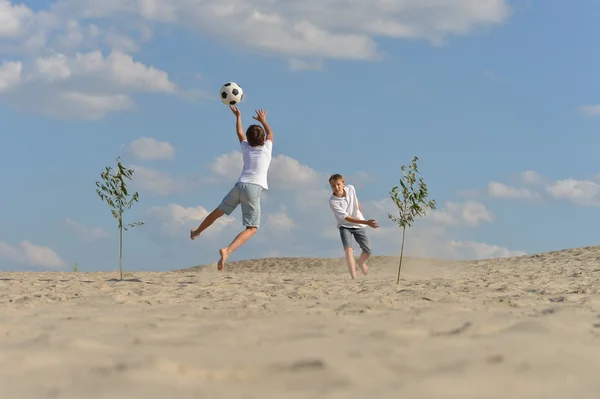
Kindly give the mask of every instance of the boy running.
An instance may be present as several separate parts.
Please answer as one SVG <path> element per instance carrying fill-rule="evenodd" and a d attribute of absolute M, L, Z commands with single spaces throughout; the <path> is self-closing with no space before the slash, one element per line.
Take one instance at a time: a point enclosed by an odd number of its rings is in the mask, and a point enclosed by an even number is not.
<path fill-rule="evenodd" d="M 197 229 L 189 231 L 192 241 L 224 214 L 230 215 L 241 203 L 242 219 L 245 230 L 239 233 L 228 247 L 219 249 L 220 259 L 217 264 L 218 270 L 222 270 L 229 255 L 246 242 L 250 238 L 255 235 L 260 221 L 260 208 L 261 194 L 263 190 L 268 190 L 267 175 L 272 156 L 273 133 L 266 119 L 267 111 L 259 109 L 253 118 L 261 123 L 263 127 L 255 124 L 249 126 L 244 136 L 240 110 L 235 106 L 229 106 L 236 118 L 236 130 L 243 154 L 243 169 L 239 178 L 235 185 L 223 199 L 219 206 L 204 219 Z"/>
<path fill-rule="evenodd" d="M 368 273 L 368 267 L 365 261 L 370 257 L 371 253 L 370 243 L 365 229 L 366 225 L 375 228 L 379 227 L 376 221 L 372 219 L 368 220 L 364 219 L 362 208 L 353 185 L 345 185 L 345 181 L 342 175 L 338 174 L 334 174 L 328 179 L 333 192 L 329 200 L 329 204 L 336 220 L 345 254 L 347 266 L 350 272 L 352 279 L 356 279 L 356 270 L 352 244 L 352 236 L 356 240 L 362 251 L 358 263 L 365 275 Z"/>

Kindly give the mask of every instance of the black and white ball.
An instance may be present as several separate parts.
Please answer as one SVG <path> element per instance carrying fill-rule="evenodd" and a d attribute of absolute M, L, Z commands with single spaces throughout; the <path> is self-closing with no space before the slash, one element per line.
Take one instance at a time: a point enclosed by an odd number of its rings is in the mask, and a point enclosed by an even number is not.
<path fill-rule="evenodd" d="M 233 82 L 227 82 L 221 87 L 220 92 L 220 97 L 222 102 L 227 105 L 235 105 L 241 102 L 243 97 L 243 91 L 241 87 L 237 83 Z"/>

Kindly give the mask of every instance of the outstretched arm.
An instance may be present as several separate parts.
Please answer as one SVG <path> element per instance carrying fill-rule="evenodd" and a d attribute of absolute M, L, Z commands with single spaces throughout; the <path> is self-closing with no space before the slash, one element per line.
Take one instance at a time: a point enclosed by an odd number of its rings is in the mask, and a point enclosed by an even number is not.
<path fill-rule="evenodd" d="M 337 205 L 330 203 L 330 207 L 339 223 L 343 220 L 345 220 L 351 223 L 362 224 L 367 225 L 373 228 L 379 227 L 378 223 L 373 219 L 361 219 L 351 216 L 347 212 Z"/>
<path fill-rule="evenodd" d="M 262 124 L 264 128 L 267 135 L 266 140 L 274 141 L 273 140 L 273 132 L 270 126 L 266 120 L 265 120 Z"/>
<path fill-rule="evenodd" d="M 263 126 L 266 133 L 266 140 L 274 141 L 273 140 L 273 132 L 269 124 L 266 120 L 267 111 L 265 110 L 260 109 L 256 111 L 257 116 L 253 116 L 253 120 L 254 119 L 260 122 Z"/>
<path fill-rule="evenodd" d="M 345 216 L 345 220 L 351 223 L 362 224 L 367 225 L 373 228 L 375 228 L 379 227 L 378 223 L 373 219 L 369 219 L 367 220 L 363 219 L 359 219 L 351 216 L 347 216 L 346 218 Z"/>
<path fill-rule="evenodd" d="M 236 132 L 240 143 L 246 139 L 245 135 L 243 131 L 242 121 L 241 117 L 241 113 L 237 107 L 238 106 L 230 106 L 230 108 L 236 117 Z"/>
<path fill-rule="evenodd" d="M 240 143 L 245 140 L 246 140 L 245 133 L 244 135 L 243 129 L 241 115 L 237 115 L 236 122 L 236 130 L 238 138 Z"/>

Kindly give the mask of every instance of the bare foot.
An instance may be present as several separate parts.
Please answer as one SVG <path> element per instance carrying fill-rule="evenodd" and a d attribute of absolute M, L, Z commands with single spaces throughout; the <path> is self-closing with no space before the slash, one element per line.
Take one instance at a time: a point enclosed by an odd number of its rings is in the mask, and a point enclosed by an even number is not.
<path fill-rule="evenodd" d="M 367 264 L 365 263 L 361 264 L 360 265 L 360 266 L 364 275 L 367 275 L 368 273 L 368 269 L 369 271 Z"/>
<path fill-rule="evenodd" d="M 194 240 L 198 235 L 199 237 L 199 233 L 197 233 L 197 230 L 191 229 L 190 232 L 190 236 L 191 240 Z"/>
<path fill-rule="evenodd" d="M 226 248 L 222 248 L 219 252 L 221 257 L 217 264 L 217 268 L 218 270 L 222 270 L 227 259 L 229 255 Z"/>

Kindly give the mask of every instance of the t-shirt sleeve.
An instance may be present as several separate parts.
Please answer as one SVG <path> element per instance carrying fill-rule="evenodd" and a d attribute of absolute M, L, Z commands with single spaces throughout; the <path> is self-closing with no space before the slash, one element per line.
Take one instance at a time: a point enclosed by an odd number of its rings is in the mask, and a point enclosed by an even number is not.
<path fill-rule="evenodd" d="M 354 195 L 355 195 L 355 189 L 353 185 L 346 185 L 346 187 L 348 191 L 349 194 Z"/>
<path fill-rule="evenodd" d="M 353 185 L 348 185 L 346 186 L 348 195 L 350 196 L 352 200 L 356 201 L 358 200 L 355 188 Z"/>
<path fill-rule="evenodd" d="M 338 223 L 339 224 L 343 222 L 348 215 L 348 213 L 340 206 L 336 203 L 332 201 L 330 201 L 330 207 L 333 212 L 335 218 Z"/>
<path fill-rule="evenodd" d="M 271 140 L 266 140 L 264 144 L 264 148 L 270 153 L 272 152 L 272 148 L 273 144 Z"/>
<path fill-rule="evenodd" d="M 241 147 L 242 151 L 243 151 L 249 147 L 249 144 L 247 140 L 244 140 L 240 142 Z"/>

